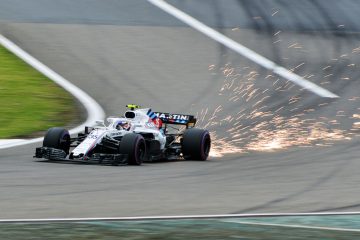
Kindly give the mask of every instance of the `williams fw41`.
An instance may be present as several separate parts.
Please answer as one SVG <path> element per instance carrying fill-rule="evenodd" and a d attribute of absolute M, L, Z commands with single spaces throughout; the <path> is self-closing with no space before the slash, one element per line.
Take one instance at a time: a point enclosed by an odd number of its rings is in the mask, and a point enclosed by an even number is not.
<path fill-rule="evenodd" d="M 103 120 L 97 121 L 98 127 L 85 127 L 84 133 L 79 133 L 77 137 L 71 137 L 67 129 L 56 127 L 50 128 L 45 135 L 43 142 L 43 146 L 36 148 L 35 158 L 59 161 L 59 160 L 118 165 L 119 164 L 140 165 L 145 161 L 151 162 L 162 160 L 178 160 L 180 159 L 205 161 L 208 157 L 211 145 L 210 133 L 206 130 L 195 128 L 196 118 L 191 115 L 165 113 L 161 112 L 152 112 L 150 108 L 141 109 L 136 105 L 126 105 L 130 109 L 125 112 L 124 117 L 111 117 L 107 118 L 107 126 Z"/>

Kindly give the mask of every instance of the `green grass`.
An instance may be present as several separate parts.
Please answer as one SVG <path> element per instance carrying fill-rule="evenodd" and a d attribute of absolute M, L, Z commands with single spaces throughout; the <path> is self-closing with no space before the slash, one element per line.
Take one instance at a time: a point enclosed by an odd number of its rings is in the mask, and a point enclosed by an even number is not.
<path fill-rule="evenodd" d="M 0 139 L 5 138 L 11 138 L 35 136 L 53 126 L 64 126 L 70 123 L 77 116 L 76 112 L 75 103 L 73 97 L 66 92 L 61 88 L 50 80 L 38 72 L 4 48 L 0 46 Z"/>

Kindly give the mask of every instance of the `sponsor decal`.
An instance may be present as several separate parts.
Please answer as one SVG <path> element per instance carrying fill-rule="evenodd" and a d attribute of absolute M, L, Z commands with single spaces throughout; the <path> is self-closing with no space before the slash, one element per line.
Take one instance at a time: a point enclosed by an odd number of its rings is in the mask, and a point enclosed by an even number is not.
<path fill-rule="evenodd" d="M 189 121 L 190 116 L 188 115 L 178 114 L 162 113 L 156 112 L 158 113 L 154 113 L 161 119 L 162 119 L 170 121 L 177 122 L 182 121 L 180 122 L 185 121 L 183 122 Z"/>
<path fill-rule="evenodd" d="M 110 136 L 114 137 L 115 136 L 121 136 L 122 134 L 122 132 L 114 132 L 110 133 Z"/>
<path fill-rule="evenodd" d="M 144 125 L 146 125 L 146 127 L 151 128 L 155 128 L 155 126 L 153 122 L 148 122 Z"/>
<path fill-rule="evenodd" d="M 157 117 L 157 118 L 153 120 L 153 123 L 159 130 L 162 126 L 162 120 L 161 119 Z"/>

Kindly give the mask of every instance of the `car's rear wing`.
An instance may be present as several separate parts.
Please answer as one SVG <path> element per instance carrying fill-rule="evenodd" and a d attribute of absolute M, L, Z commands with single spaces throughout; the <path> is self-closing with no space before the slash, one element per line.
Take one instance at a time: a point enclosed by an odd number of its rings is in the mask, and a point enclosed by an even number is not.
<path fill-rule="evenodd" d="M 197 119 L 192 115 L 178 114 L 168 113 L 158 112 L 154 112 L 155 115 L 160 119 L 161 119 L 164 124 L 171 124 L 182 125 L 186 125 L 187 128 L 191 128 L 195 126 Z"/>

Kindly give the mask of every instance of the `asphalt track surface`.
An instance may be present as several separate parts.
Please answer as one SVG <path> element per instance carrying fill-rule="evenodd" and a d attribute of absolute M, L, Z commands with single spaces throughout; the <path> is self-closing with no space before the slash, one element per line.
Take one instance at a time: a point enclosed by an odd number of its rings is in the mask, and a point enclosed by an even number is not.
<path fill-rule="evenodd" d="M 36 144 L 0 151 L 0 218 L 110 217 L 274 212 L 359 211 L 359 133 L 355 127 L 359 112 L 359 24 L 356 20 L 359 1 L 301 1 L 190 1 L 168 1 L 174 5 L 246 46 L 303 76 L 339 95 L 341 99 L 333 100 L 323 99 L 273 76 L 268 72 L 183 24 L 145 1 L 85 0 L 76 1 L 16 0 L 0 0 L 0 32 L 54 70 L 87 92 L 102 105 L 108 115 L 121 115 L 126 103 L 135 103 L 161 111 L 199 114 L 203 127 L 209 120 L 209 115 L 221 105 L 221 110 L 216 113 L 216 123 L 208 128 L 216 134 L 215 146 L 219 149 L 221 138 L 232 145 L 226 149 L 232 153 L 219 157 L 212 157 L 206 162 L 183 161 L 148 164 L 138 167 L 128 166 L 118 167 L 40 162 L 31 158 Z M 266 146 L 259 143 L 264 134 L 276 139 L 280 135 L 281 140 L 293 144 L 284 148 L 267 152 Z M 253 84 L 249 91 L 236 92 L 236 83 L 243 87 Z M 236 124 L 243 125 L 237 131 L 241 138 L 229 131 Z M 298 135 L 311 135 L 304 144 Z M 263 128 L 256 125 L 263 122 L 270 123 Z M 283 132 L 291 132 L 287 139 L 282 136 Z M 255 85 L 259 94 L 251 93 Z M 239 117 L 229 122 L 228 116 Z M 255 109 L 263 114 L 254 116 Z M 260 106 L 255 104 L 265 97 Z M 324 121 L 319 128 L 318 121 Z M 241 118 L 240 111 L 246 115 Z"/>

